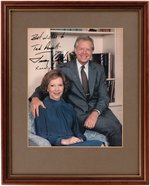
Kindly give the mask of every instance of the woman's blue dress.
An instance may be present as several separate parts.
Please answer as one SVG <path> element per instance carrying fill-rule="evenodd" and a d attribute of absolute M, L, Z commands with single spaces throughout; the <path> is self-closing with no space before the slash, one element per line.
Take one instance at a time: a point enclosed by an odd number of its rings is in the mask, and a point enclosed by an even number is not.
<path fill-rule="evenodd" d="M 70 146 L 101 146 L 103 142 L 96 140 L 92 140 L 88 141 L 87 142 L 85 137 L 80 131 L 77 119 L 76 114 L 72 106 L 64 101 L 63 99 L 58 100 L 58 101 L 51 99 L 50 99 L 48 95 L 44 100 L 44 105 L 46 106 L 46 110 L 40 106 L 39 109 L 39 117 L 35 117 L 35 124 L 36 134 L 50 141 L 51 145 L 54 146 L 65 146 L 61 144 L 61 140 L 69 138 L 73 136 L 77 137 L 84 140 L 85 141 L 69 145 Z"/>

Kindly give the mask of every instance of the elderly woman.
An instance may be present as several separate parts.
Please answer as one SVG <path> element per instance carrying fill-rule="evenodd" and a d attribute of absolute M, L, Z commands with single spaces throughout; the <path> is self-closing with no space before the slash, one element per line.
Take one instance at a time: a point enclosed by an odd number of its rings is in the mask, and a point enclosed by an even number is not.
<path fill-rule="evenodd" d="M 39 112 L 39 116 L 35 118 L 35 122 L 36 134 L 48 140 L 49 140 L 53 147 L 54 146 L 103 146 L 102 142 L 98 140 L 94 140 L 86 141 L 86 139 L 84 135 L 80 132 L 76 114 L 72 106 L 64 101 L 62 97 L 63 95 L 67 90 L 69 83 L 65 76 L 59 71 L 57 70 L 52 70 L 45 74 L 40 87 L 43 91 L 48 92 L 48 96 L 43 101 L 46 108 L 41 107 L 40 105 Z"/>

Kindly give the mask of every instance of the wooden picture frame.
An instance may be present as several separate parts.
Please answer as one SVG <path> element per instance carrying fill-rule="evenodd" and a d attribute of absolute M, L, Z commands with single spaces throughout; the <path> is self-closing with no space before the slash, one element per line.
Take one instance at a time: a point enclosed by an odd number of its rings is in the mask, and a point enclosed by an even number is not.
<path fill-rule="evenodd" d="M 76 2 L 71 1 L 57 2 L 45 2 L 39 1 L 35 2 L 31 1 L 31 2 L 24 1 L 20 2 L 12 1 L 1 1 L 2 11 L 2 19 L 1 23 L 2 31 L 2 42 L 1 46 L 2 50 L 2 60 L 1 64 L 2 70 L 1 74 L 2 76 L 2 184 L 40 184 L 44 185 L 51 184 L 88 184 L 96 185 L 99 184 L 106 185 L 111 184 L 115 185 L 128 184 L 149 184 L 149 128 L 148 124 L 149 114 L 149 90 L 148 77 L 149 73 L 148 48 L 148 2 L 142 1 L 132 2 L 84 2 L 80 1 Z M 138 139 L 133 137 L 133 142 L 130 134 L 126 136 L 126 131 L 130 130 L 125 114 L 125 120 L 124 125 L 127 126 L 124 130 L 125 133 L 124 144 L 123 148 L 119 148 L 105 149 L 100 151 L 104 151 L 107 156 L 106 161 L 115 162 L 119 162 L 121 158 L 121 154 L 126 154 L 126 151 L 131 151 L 131 156 L 137 154 L 137 160 L 133 172 L 129 168 L 128 172 L 118 174 L 114 166 L 112 169 L 112 173 L 108 172 L 104 161 L 103 163 L 104 169 L 99 172 L 89 173 L 84 173 L 84 170 L 94 164 L 91 168 L 93 171 L 97 164 L 101 164 L 102 162 L 97 162 L 97 151 L 93 151 L 90 149 L 84 149 L 85 154 L 89 153 L 94 159 L 92 164 L 90 160 L 84 162 L 89 162 L 90 166 L 86 165 L 82 166 L 82 161 L 78 167 L 79 173 L 74 173 L 75 162 L 76 156 L 79 156 L 79 161 L 83 160 L 81 158 L 83 150 L 78 149 L 74 150 L 60 151 L 63 149 L 54 149 L 52 153 L 47 149 L 27 148 L 26 136 L 27 136 L 26 132 L 20 133 L 20 131 L 26 129 L 27 121 L 27 107 L 27 97 L 23 98 L 21 95 L 26 95 L 27 84 L 22 85 L 26 78 L 22 79 L 26 71 L 26 56 L 27 54 L 25 42 L 23 40 L 22 48 L 15 46 L 16 40 L 18 40 L 16 37 L 14 28 L 20 27 L 20 33 L 27 33 L 21 28 L 26 20 L 25 19 L 21 22 L 15 22 L 16 16 L 18 20 L 18 14 L 29 15 L 31 14 L 30 19 L 27 20 L 30 25 L 34 27 L 44 23 L 36 23 L 32 21 L 33 17 L 31 16 L 36 12 L 45 12 L 41 15 L 48 14 L 46 12 L 64 14 L 69 13 L 72 17 L 72 12 L 79 13 L 85 12 L 93 17 L 99 13 L 102 13 L 101 22 L 105 18 L 109 20 L 111 25 L 110 15 L 106 16 L 105 13 L 112 13 L 119 19 L 118 15 L 121 15 L 126 20 L 124 13 L 132 13 L 136 16 L 137 23 L 138 47 L 138 55 L 132 47 L 133 52 L 130 56 L 135 55 L 137 60 L 135 60 L 136 71 L 128 70 L 136 74 L 137 79 L 137 88 L 135 91 L 137 96 L 134 101 L 137 113 L 133 113 L 133 117 L 130 118 L 131 124 L 136 126 L 137 131 L 132 131 L 133 135 L 138 133 Z M 58 164 L 55 171 L 55 165 L 51 165 L 54 169 L 52 173 L 47 172 L 39 162 L 35 165 L 34 158 L 38 160 L 45 161 L 35 156 L 40 152 L 43 155 L 42 158 L 49 153 L 50 155 L 62 154 L 58 158 L 58 162 L 63 162 L 67 163 L 67 160 L 73 163 L 69 174 L 66 170 L 63 174 L 56 171 L 64 167 L 58 167 L 65 164 Z M 125 112 L 129 109 L 129 105 L 126 102 L 126 95 L 128 91 L 124 90 L 125 104 Z M 131 139 L 131 148 L 128 148 L 127 138 Z M 31 163 L 30 158 L 33 162 L 34 169 L 27 167 Z M 19 72 L 20 67 L 25 68 L 24 73 Z M 20 50 L 24 53 L 20 55 L 20 52 L 16 53 L 16 50 Z M 60 24 L 56 17 L 56 26 Z M 125 43 L 124 48 L 128 47 L 129 43 Z M 137 150 L 132 154 L 133 147 Z M 129 160 L 122 159 L 121 162 L 125 161 L 130 162 Z M 70 24 L 70 19 L 68 18 L 68 23 L 63 24 Z M 24 158 L 15 154 L 24 155 Z M 114 22 L 115 25 L 119 27 L 120 25 Z M 22 87 L 18 90 L 18 84 Z M 24 101 L 19 105 L 20 100 Z M 107 28 L 107 23 L 103 23 Z M 126 79 L 125 82 L 125 87 L 127 86 Z M 69 159 L 72 154 L 73 159 Z M 122 164 L 119 169 L 122 170 Z M 126 72 L 124 77 L 127 78 Z M 67 158 L 63 157 L 68 154 Z M 88 19 L 84 19 L 88 23 Z M 25 105 L 22 109 L 21 105 Z M 23 161 L 23 165 L 19 162 Z M 124 69 L 128 68 L 126 65 Z M 124 30 L 128 33 L 127 29 Z M 117 153 L 117 158 L 115 158 Z"/>

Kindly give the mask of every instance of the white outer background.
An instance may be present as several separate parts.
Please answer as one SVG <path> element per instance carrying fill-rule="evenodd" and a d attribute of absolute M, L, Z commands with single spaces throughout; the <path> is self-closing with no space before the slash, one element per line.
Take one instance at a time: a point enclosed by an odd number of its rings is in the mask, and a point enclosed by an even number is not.
<path fill-rule="evenodd" d="M 96 1 L 107 1 L 105 2 L 110 1 L 119 1 L 117 0 L 93 0 Z M 1 117 L 1 98 L 0 100 L 0 119 Z M 1 145 L 1 126 L 0 128 L 0 147 Z M 146 0 L 131 0 L 136 2 L 139 1 L 148 1 Z M 0 171 L 0 185 L 2 185 L 1 182 L 1 168 Z M 0 74 L 0 90 L 1 88 L 1 72 Z M 150 14 L 149 16 L 149 31 L 150 29 Z M 1 4 L 0 6 L 0 20 L 1 18 Z M 67 0 L 70 1 L 81 1 L 79 0 Z M 0 32 L 0 42 L 1 40 L 1 30 Z M 150 54 L 150 45 L 149 47 L 149 56 Z M 149 79 L 149 88 L 150 86 L 150 77 Z M 1 147 L 0 149 L 0 158 L 1 156 Z M 88 0 L 80 0 L 83 1 L 90 1 Z M 1 64 L 0 66 L 0 73 L 1 71 Z M 150 71 L 150 64 L 149 66 L 149 73 Z M 1 89 L 0 91 L 0 98 L 1 96 Z M 0 57 L 1 55 L 1 49 L 0 51 Z M 0 162 L 0 168 L 1 166 L 1 160 Z M 59 1 L 64 1 L 62 0 L 56 0 Z M 123 0 L 126 1 L 131 1 L 129 0 Z M 149 13 L 150 11 L 150 6 L 149 8 Z M 18 1 L 22 1 L 20 0 L 15 0 Z M 31 1 L 29 0 L 24 0 L 27 1 Z M 9 186 L 13 186 L 15 185 L 11 185 Z M 0 0 L 1 3 L 2 0 Z M 50 1 L 51 1 L 53 0 L 48 0 Z M 34 1 L 36 0 L 31 0 Z M 43 0 L 46 1 L 47 1 L 47 0 Z M 1 28 L 1 23 L 0 26 Z M 150 130 L 149 133 L 150 135 Z M 4 0 L 6 1 L 8 0 Z M 149 1 L 150 1 L 150 0 L 147 0 Z M 1 57 L 0 59 L 1 61 Z M 0 121 L 1 123 L 1 119 Z M 54 186 L 53 184 L 52 186 Z M 149 112 L 150 114 L 150 111 Z"/>

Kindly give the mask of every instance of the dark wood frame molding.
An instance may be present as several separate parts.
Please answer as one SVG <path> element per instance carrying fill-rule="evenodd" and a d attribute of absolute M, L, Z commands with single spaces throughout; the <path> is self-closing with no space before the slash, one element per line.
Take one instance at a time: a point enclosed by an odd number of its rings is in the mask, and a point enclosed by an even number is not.
<path fill-rule="evenodd" d="M 40 1 L 1 1 L 2 14 L 1 24 L 2 30 L 2 37 L 1 50 L 2 54 L 1 61 L 2 73 L 1 71 L 2 79 L 2 121 L 2 181 L 3 184 L 36 184 L 34 185 L 43 184 L 47 185 L 50 184 L 88 184 L 95 185 L 99 184 L 103 185 L 114 184 L 112 185 L 133 184 L 148 184 L 149 176 L 149 126 L 148 128 L 149 120 L 149 67 L 149 63 L 148 59 L 149 55 L 148 38 L 148 2 L 143 1 L 131 2 L 126 1 L 114 2 L 97 2 L 93 1 L 87 2 L 76 1 L 76 2 L 71 1 L 65 2 L 60 1 L 60 2 L 55 1 L 51 2 L 47 1 L 46 2 Z M 142 22 L 141 29 L 141 59 L 143 64 L 141 71 L 141 109 L 141 123 L 143 123 L 141 130 L 142 130 L 141 140 L 142 150 L 141 162 L 142 162 L 141 172 L 141 176 L 127 176 L 123 177 L 115 176 L 104 176 L 99 177 L 95 176 L 91 177 L 85 176 L 44 176 L 40 175 L 36 176 L 20 175 L 12 175 L 10 168 L 10 157 L 9 155 L 10 151 L 9 146 L 10 146 L 8 138 L 9 138 L 9 124 L 11 120 L 11 110 L 9 107 L 11 101 L 9 96 L 10 92 L 10 82 L 11 78 L 10 76 L 9 61 L 10 55 L 9 46 L 10 42 L 9 29 L 10 25 L 8 20 L 12 9 L 15 10 L 31 9 L 35 10 L 41 8 L 45 10 L 50 9 L 54 9 L 65 10 L 69 9 L 76 10 L 86 10 L 84 9 L 93 10 L 117 10 L 121 11 L 136 10 L 140 12 Z"/>

